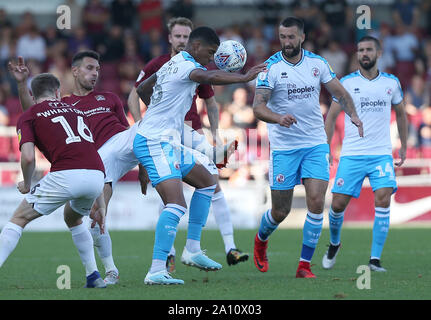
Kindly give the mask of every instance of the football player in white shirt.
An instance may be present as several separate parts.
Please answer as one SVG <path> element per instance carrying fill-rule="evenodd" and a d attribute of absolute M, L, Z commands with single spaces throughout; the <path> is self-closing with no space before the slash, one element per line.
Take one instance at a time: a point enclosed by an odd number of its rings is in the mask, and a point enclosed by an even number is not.
<path fill-rule="evenodd" d="M 402 91 L 399 81 L 395 76 L 379 71 L 376 63 L 382 52 L 380 44 L 376 38 L 366 35 L 358 42 L 357 55 L 359 65 L 359 70 L 348 75 L 341 79 L 342 84 L 352 96 L 357 111 L 364 125 L 365 136 L 360 139 L 354 134 L 352 125 L 347 121 L 345 125 L 345 135 L 342 146 L 340 161 L 332 190 L 333 198 L 329 213 L 330 229 L 330 246 L 322 261 L 323 267 L 328 270 L 334 266 L 340 247 L 340 234 L 345 210 L 351 198 L 359 196 L 365 176 L 369 179 L 375 197 L 375 215 L 371 253 L 369 264 L 370 269 L 376 271 L 386 271 L 380 264 L 381 255 L 389 228 L 391 195 L 397 190 L 393 162 L 390 132 L 391 106 L 395 111 L 398 130 L 401 143 L 400 160 L 394 164 L 401 167 L 406 157 L 407 129 L 408 125 Z M 332 138 L 336 119 L 341 109 L 335 98 L 326 119 L 325 127 L 329 144 Z"/>
<path fill-rule="evenodd" d="M 216 186 L 216 181 L 206 168 L 196 160 L 192 153 L 181 144 L 181 138 L 185 116 L 191 105 L 198 83 L 207 83 L 217 85 L 245 82 L 255 79 L 259 72 L 266 70 L 266 64 L 258 65 L 250 69 L 245 75 L 216 70 L 207 71 L 203 66 L 211 61 L 221 42 L 212 28 L 200 27 L 191 32 L 186 48 L 173 57 L 154 74 L 143 82 L 137 89 L 138 95 L 148 107 L 145 115 L 139 126 L 134 143 L 135 155 L 146 169 L 153 185 L 163 200 L 165 207 L 159 218 L 156 228 L 152 265 L 145 278 L 145 284 L 184 284 L 183 280 L 171 278 L 165 267 L 168 254 L 174 242 L 179 221 L 186 211 L 186 204 L 183 193 L 182 180 L 196 188 L 191 200 L 189 214 L 189 222 L 186 245 L 181 258 L 182 262 L 208 271 L 221 269 L 221 265 L 207 257 L 200 248 L 201 231 L 206 222 L 212 197 Z"/>
<path fill-rule="evenodd" d="M 269 177 L 272 202 L 272 208 L 263 214 L 259 230 L 255 237 L 254 254 L 254 262 L 259 271 L 264 272 L 268 270 L 267 248 L 269 236 L 286 217 L 291 209 L 294 186 L 302 182 L 305 188 L 307 208 L 308 210 L 303 230 L 303 238 L 301 255 L 296 274 L 297 278 L 315 278 L 310 268 L 310 263 L 322 229 L 324 201 L 329 179 L 329 150 L 319 103 L 320 85 L 324 84 L 331 94 L 339 99 L 340 103 L 362 136 L 362 124 L 356 113 L 352 99 L 336 77 L 325 59 L 301 48 L 305 38 L 303 21 L 294 17 L 288 17 L 279 25 L 279 38 L 282 49 L 267 60 L 267 71 L 258 75 L 253 106 L 255 117 L 268 123 L 269 138 L 271 147 Z"/>

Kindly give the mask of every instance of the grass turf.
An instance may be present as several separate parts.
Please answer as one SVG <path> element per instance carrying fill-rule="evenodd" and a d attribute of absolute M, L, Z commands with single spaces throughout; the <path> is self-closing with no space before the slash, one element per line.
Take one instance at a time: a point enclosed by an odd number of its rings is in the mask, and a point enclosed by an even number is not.
<path fill-rule="evenodd" d="M 321 260 L 329 240 L 329 230 L 324 229 L 312 262 L 317 279 L 296 279 L 295 274 L 301 248 L 302 230 L 294 229 L 279 229 L 271 236 L 268 249 L 269 271 L 263 274 L 256 269 L 253 262 L 253 241 L 256 230 L 235 230 L 235 242 L 240 249 L 249 253 L 249 261 L 228 267 L 221 237 L 217 230 L 204 230 L 201 248 L 206 248 L 208 256 L 223 264 L 223 269 L 217 272 L 206 272 L 181 264 L 180 257 L 187 233 L 183 229 L 178 232 L 176 241 L 177 255 L 177 271 L 172 276 L 185 280 L 185 286 L 148 286 L 143 284 L 143 280 L 150 266 L 154 236 L 154 231 L 110 231 L 115 261 L 120 271 L 120 281 L 118 285 L 98 290 L 84 289 L 84 269 L 68 232 L 24 232 L 18 246 L 0 270 L 0 299 L 22 299 L 89 300 L 96 299 L 133 300 L 137 299 L 150 300 L 284 300 L 333 299 L 337 300 L 412 299 L 431 299 L 429 258 L 431 251 L 429 244 L 430 229 L 402 229 L 394 228 L 390 230 L 382 258 L 382 265 L 389 271 L 385 273 L 371 273 L 371 289 L 358 289 L 356 283 L 360 274 L 356 273 L 357 267 L 368 263 L 372 233 L 371 229 L 358 229 L 344 228 L 342 234 L 342 247 L 333 270 L 324 270 L 321 266 Z M 56 283 L 61 274 L 56 274 L 59 265 L 68 265 L 71 271 L 71 290 L 58 290 Z M 103 267 L 98 259 L 99 269 L 104 276 Z"/>

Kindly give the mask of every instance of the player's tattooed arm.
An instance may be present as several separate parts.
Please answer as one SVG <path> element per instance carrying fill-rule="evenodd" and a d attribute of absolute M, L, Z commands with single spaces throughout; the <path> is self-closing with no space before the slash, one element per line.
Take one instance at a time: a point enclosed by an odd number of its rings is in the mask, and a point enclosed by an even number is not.
<path fill-rule="evenodd" d="M 268 123 L 277 123 L 282 126 L 289 128 L 293 123 L 297 123 L 296 119 L 292 115 L 286 114 L 279 114 L 272 111 L 266 106 L 272 94 L 272 90 L 264 88 L 256 88 L 255 95 L 253 103 L 253 109 L 255 117 L 258 119 Z"/>
<path fill-rule="evenodd" d="M 406 158 L 407 141 L 408 129 L 408 121 L 405 109 L 405 103 L 403 99 L 400 104 L 394 105 L 393 104 L 393 109 L 395 110 L 397 125 L 399 135 L 401 143 L 401 147 L 399 151 L 400 161 L 395 163 L 395 165 L 400 166 L 403 164 Z"/>
<path fill-rule="evenodd" d="M 357 114 L 355 106 L 352 98 L 350 95 L 337 78 L 335 78 L 325 84 L 326 87 L 333 97 L 337 99 L 339 104 L 350 118 L 352 123 L 358 128 L 358 132 L 361 137 L 363 137 L 363 126 L 362 122 Z"/>
<path fill-rule="evenodd" d="M 136 90 L 138 95 L 143 102 L 148 106 L 150 103 L 151 96 L 153 92 L 153 88 L 156 83 L 157 79 L 157 74 L 154 74 L 148 78 L 141 83 Z"/>

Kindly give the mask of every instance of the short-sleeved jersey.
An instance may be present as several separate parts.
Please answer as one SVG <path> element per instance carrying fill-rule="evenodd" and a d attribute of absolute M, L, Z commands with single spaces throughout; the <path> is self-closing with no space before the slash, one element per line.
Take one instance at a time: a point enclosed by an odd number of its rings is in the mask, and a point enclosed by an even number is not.
<path fill-rule="evenodd" d="M 44 155 L 51 164 L 51 172 L 63 170 L 78 169 L 88 169 L 104 171 L 103 163 L 95 147 L 92 134 L 88 127 L 87 118 L 83 111 L 77 109 L 63 102 L 55 100 L 49 100 L 35 105 L 23 113 L 19 119 L 17 125 L 17 131 L 20 149 L 25 142 L 32 142 Z"/>
<path fill-rule="evenodd" d="M 272 150 L 288 150 L 311 147 L 327 142 L 326 134 L 324 130 L 324 123 L 319 101 L 321 83 L 327 83 L 336 77 L 329 65 L 325 59 L 306 50 L 302 50 L 302 58 L 298 63 L 292 64 L 285 60 L 281 51 L 277 52 L 266 61 L 267 65 L 267 71 L 260 73 L 257 78 L 256 88 L 263 88 L 270 89 L 272 93 L 267 105 L 270 110 L 281 115 L 288 114 L 292 115 L 297 119 L 297 123 L 288 128 L 275 124 L 267 123 L 270 143 Z"/>
<path fill-rule="evenodd" d="M 102 92 L 94 91 L 84 96 L 79 96 L 73 95 L 62 98 L 62 101 L 84 112 L 88 119 L 90 129 L 93 133 L 96 147 L 98 149 L 109 139 L 116 134 L 125 130 L 129 127 L 128 121 L 127 121 L 122 103 L 118 96 L 110 92 Z"/>
<path fill-rule="evenodd" d="M 195 94 L 198 83 L 190 80 L 189 76 L 191 72 L 197 68 L 206 70 L 206 68 L 199 64 L 190 54 L 185 51 L 181 51 L 161 67 L 157 73 L 157 80 L 153 90 L 150 103 L 143 119 L 139 125 L 138 134 L 150 139 L 174 141 L 180 142 L 186 113 L 189 111 Z"/>
<path fill-rule="evenodd" d="M 354 155 L 392 155 L 392 149 L 390 131 L 391 106 L 401 103 L 403 99 L 403 93 L 398 78 L 391 74 L 380 72 L 376 78 L 370 80 L 361 75 L 359 70 L 344 77 L 340 80 L 344 87 L 350 94 L 354 102 L 357 113 L 363 123 L 364 133 L 364 138 L 360 137 L 356 126 L 352 124 L 349 117 L 345 115 L 345 134 L 342 146 L 341 156 Z"/>
<path fill-rule="evenodd" d="M 196 101 L 197 95 L 202 99 L 208 99 L 214 96 L 214 92 L 212 86 L 209 84 L 200 84 L 197 88 L 196 94 L 193 98 L 192 104 L 190 109 L 185 117 L 185 121 L 191 122 L 193 129 L 198 130 L 202 128 L 201 120 L 197 110 Z M 140 73 L 135 83 L 135 88 L 137 88 L 144 80 L 148 78 L 153 74 L 157 72 L 163 65 L 171 59 L 170 54 L 166 54 L 155 58 L 148 62 L 144 68 Z"/>

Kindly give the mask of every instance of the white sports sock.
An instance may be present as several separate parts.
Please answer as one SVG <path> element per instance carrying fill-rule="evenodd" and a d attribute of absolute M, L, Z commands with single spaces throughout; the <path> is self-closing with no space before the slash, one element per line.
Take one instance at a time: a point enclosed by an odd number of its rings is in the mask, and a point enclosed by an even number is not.
<path fill-rule="evenodd" d="M 227 203 L 226 199 L 225 199 L 223 191 L 218 191 L 212 198 L 212 204 L 214 217 L 218 226 L 224 242 L 226 254 L 230 249 L 236 248 L 234 241 L 233 230 L 233 225 L 231 219 L 230 210 Z"/>
<path fill-rule="evenodd" d="M 80 225 L 70 228 L 71 233 L 73 241 L 78 250 L 82 262 L 85 268 L 86 272 L 86 276 L 91 275 L 94 271 L 98 271 L 94 253 L 93 244 L 93 240 L 91 236 L 90 232 L 86 226 L 82 222 Z"/>
<path fill-rule="evenodd" d="M 195 253 L 201 250 L 200 245 L 200 241 L 197 240 L 187 239 L 186 244 L 186 249 L 191 253 Z"/>
<path fill-rule="evenodd" d="M 99 256 L 104 266 L 106 272 L 114 270 L 114 271 L 118 272 L 118 271 L 113 260 L 112 251 L 112 242 L 105 223 L 105 233 L 100 235 L 100 228 L 98 224 L 93 228 L 90 228 L 90 232 L 93 239 L 94 245 L 96 248 Z"/>
<path fill-rule="evenodd" d="M 23 228 L 9 221 L 3 228 L 0 234 L 0 268 L 5 261 L 14 250 L 22 234 Z"/>
<path fill-rule="evenodd" d="M 152 262 L 152 264 L 149 272 L 152 273 L 158 272 L 162 270 L 166 270 L 166 261 L 165 261 L 158 259 L 153 259 Z"/>

